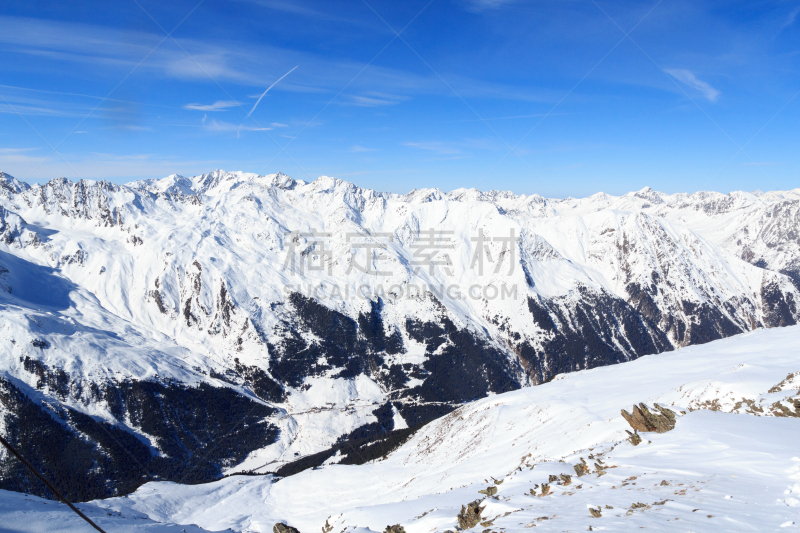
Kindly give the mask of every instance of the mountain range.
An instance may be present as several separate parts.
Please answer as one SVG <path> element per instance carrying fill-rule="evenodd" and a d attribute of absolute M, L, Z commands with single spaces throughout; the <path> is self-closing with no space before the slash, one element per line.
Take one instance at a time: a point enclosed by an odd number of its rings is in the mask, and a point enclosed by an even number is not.
<path fill-rule="evenodd" d="M 281 174 L 265 175 L 218 171 L 196 177 L 173 176 L 118 185 L 102 181 L 55 179 L 35 187 L 0 172 L 0 431 L 76 501 L 128 494 L 147 481 L 205 482 L 236 472 L 289 474 L 335 462 L 360 464 L 469 402 L 547 383 L 569 373 L 630 361 L 759 329 L 796 325 L 800 315 L 800 191 L 664 194 L 648 188 L 617 197 L 601 193 L 582 199 L 554 199 L 496 191 L 424 189 L 403 195 L 373 191 L 328 176 L 306 183 Z M 1 468 L 0 488 L 50 496 L 29 482 L 21 465 L 9 461 Z"/>

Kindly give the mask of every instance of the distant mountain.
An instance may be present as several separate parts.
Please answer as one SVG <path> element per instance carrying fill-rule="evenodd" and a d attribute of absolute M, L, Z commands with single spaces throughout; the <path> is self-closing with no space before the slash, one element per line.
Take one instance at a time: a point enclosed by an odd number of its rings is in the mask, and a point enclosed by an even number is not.
<path fill-rule="evenodd" d="M 33 187 L 0 173 L 0 429 L 67 484 L 91 474 L 96 483 L 74 487 L 73 498 L 88 499 L 128 491 L 149 478 L 201 481 L 239 470 L 271 471 L 297 458 L 321 452 L 340 442 L 370 439 L 442 416 L 467 401 L 549 381 L 557 374 L 618 363 L 759 328 L 794 325 L 800 316 L 800 189 L 791 192 L 663 194 L 648 188 L 616 198 L 602 193 L 587 198 L 558 200 L 502 192 L 418 190 L 402 195 L 376 192 L 327 176 L 308 183 L 280 174 L 264 176 L 216 171 L 206 175 L 134 182 L 127 185 L 59 179 Z M 0 474 L 0 488 L 25 489 L 21 471 L 12 465 Z M 65 443 L 63 449 L 47 448 L 36 435 L 44 429 Z M 82 459 L 65 466 L 59 462 L 71 445 Z"/>

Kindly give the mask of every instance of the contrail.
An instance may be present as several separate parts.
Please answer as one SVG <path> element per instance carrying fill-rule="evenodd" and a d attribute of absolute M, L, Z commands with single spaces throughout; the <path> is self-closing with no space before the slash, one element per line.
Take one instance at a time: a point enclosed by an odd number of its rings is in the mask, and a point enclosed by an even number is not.
<path fill-rule="evenodd" d="M 255 103 L 251 111 L 247 114 L 245 118 L 249 118 L 249 117 L 254 111 L 261 100 L 267 93 L 273 87 L 297 68 L 299 67 L 299 64 L 282 76 L 266 89 L 261 95 Z"/>

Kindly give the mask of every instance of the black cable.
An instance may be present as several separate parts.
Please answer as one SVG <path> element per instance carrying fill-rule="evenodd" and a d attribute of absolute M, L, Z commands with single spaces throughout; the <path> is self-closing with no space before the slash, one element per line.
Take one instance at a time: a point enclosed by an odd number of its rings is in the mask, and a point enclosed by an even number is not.
<path fill-rule="evenodd" d="M 57 497 L 99 532 L 104 533 L 106 532 L 97 525 L 82 512 L 71 503 L 41 474 L 36 470 L 34 466 L 18 453 L 16 449 L 6 440 L 0 435 L 0 442 L 25 466 Z"/>

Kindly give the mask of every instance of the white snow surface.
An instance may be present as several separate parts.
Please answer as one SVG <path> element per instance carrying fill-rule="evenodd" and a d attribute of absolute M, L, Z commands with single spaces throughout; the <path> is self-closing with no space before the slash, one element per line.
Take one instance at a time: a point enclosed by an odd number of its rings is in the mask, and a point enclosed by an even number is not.
<path fill-rule="evenodd" d="M 0 531 L 12 533 L 56 531 L 66 533 L 85 533 L 96 530 L 63 503 L 0 489 Z M 180 525 L 154 521 L 135 511 L 128 511 L 124 514 L 110 511 L 102 507 L 89 503 L 75 505 L 97 525 L 108 533 L 116 532 L 157 533 L 200 533 L 207 530 L 191 525 Z"/>
<path fill-rule="evenodd" d="M 359 466 L 329 465 L 286 478 L 235 476 L 204 485 L 186 486 L 163 482 L 148 483 L 128 497 L 97 501 L 92 504 L 127 516 L 139 512 L 156 521 L 192 524 L 211 530 L 268 531 L 281 520 L 306 533 L 317 531 L 382 531 L 387 525 L 401 524 L 408 533 L 454 530 L 461 505 L 483 498 L 482 518 L 492 523 L 476 526 L 475 531 L 587 531 L 630 531 L 642 528 L 659 531 L 773 531 L 800 525 L 800 425 L 797 418 L 775 416 L 779 406 L 800 400 L 800 325 L 785 328 L 761 330 L 616 365 L 557 376 L 552 382 L 478 400 L 426 425 L 388 458 Z M 626 440 L 629 427 L 619 412 L 641 402 L 669 407 L 678 413 L 676 428 L 666 433 L 640 433 L 644 441 L 636 447 Z M 570 485 L 550 483 L 551 493 L 541 497 L 541 484 L 562 473 L 573 475 Z M 572 465 L 585 458 L 591 472 L 578 478 Z M 497 496 L 484 498 L 477 490 L 496 485 Z M 602 516 L 592 517 L 588 508 L 599 509 Z"/>

